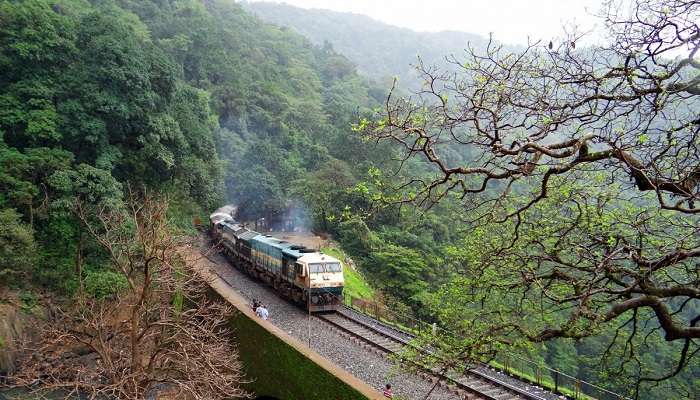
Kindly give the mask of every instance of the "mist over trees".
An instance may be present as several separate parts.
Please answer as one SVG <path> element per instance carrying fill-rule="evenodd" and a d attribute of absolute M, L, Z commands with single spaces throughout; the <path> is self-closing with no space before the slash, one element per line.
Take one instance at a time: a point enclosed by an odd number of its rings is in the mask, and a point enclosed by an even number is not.
<path fill-rule="evenodd" d="M 479 48 L 486 46 L 487 38 L 474 34 L 454 31 L 430 32 L 418 32 L 385 24 L 360 14 L 344 13 L 320 9 L 305 9 L 286 4 L 280 4 L 268 2 L 249 1 L 241 3 L 243 7 L 262 19 L 271 23 L 292 29 L 310 39 L 316 45 L 333 49 L 346 57 L 356 65 L 359 72 L 370 77 L 386 86 L 395 75 L 400 78 L 402 88 L 408 90 L 418 90 L 422 82 L 421 74 L 412 67 L 417 64 L 419 55 L 426 64 L 451 68 L 445 59 L 453 54 L 462 54 L 468 43 Z"/>

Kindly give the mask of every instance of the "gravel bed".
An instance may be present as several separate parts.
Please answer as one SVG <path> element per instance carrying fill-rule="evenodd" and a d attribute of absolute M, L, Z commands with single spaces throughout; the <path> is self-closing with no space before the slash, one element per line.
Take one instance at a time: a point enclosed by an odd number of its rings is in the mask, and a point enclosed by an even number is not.
<path fill-rule="evenodd" d="M 475 368 L 475 370 L 485 375 L 505 383 L 519 388 L 539 397 L 549 400 L 556 400 L 567 399 L 565 397 L 555 394 L 540 387 L 528 384 L 501 371 L 488 367 L 484 366 Z M 380 331 L 407 341 L 411 341 L 415 336 L 396 328 L 380 322 L 373 318 L 349 308 L 345 308 L 343 312 L 367 324 Z"/>
<path fill-rule="evenodd" d="M 355 319 L 367 324 L 378 331 L 403 340 L 409 342 L 415 338 L 415 336 L 396 328 L 386 324 L 382 323 L 371 317 L 345 306 L 342 312 L 350 316 Z"/>
<path fill-rule="evenodd" d="M 558 395 L 537 386 L 531 385 L 500 371 L 489 367 L 479 367 L 474 369 L 483 374 L 526 391 L 527 392 L 542 398 L 549 400 L 558 400 L 567 399 L 567 397 Z"/>
<path fill-rule="evenodd" d="M 310 347 L 326 358 L 376 389 L 381 391 L 386 383 L 391 383 L 395 396 L 408 399 L 423 399 L 434 385 L 414 375 L 402 372 L 390 361 L 330 329 L 327 324 L 315 318 L 311 318 L 311 329 Z M 284 331 L 305 343 L 309 343 L 309 321 L 307 313 L 300 308 L 281 298 L 269 287 L 252 279 L 233 267 L 220 254 L 210 254 L 209 258 L 215 262 L 218 274 L 235 290 L 250 301 L 257 299 L 267 306 L 270 313 L 269 321 Z M 430 396 L 430 400 L 459 400 L 458 396 L 440 387 L 436 387 Z"/>

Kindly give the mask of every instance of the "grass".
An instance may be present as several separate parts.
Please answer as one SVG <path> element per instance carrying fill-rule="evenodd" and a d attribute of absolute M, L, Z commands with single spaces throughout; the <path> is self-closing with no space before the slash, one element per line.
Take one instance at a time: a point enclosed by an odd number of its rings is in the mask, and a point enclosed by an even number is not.
<path fill-rule="evenodd" d="M 344 261 L 346 257 L 344 253 L 339 248 L 333 247 L 327 247 L 321 249 L 322 252 L 343 261 L 343 273 L 345 282 L 344 291 L 347 295 L 367 300 L 374 300 L 374 291 L 368 284 L 360 273 L 345 265 Z"/>

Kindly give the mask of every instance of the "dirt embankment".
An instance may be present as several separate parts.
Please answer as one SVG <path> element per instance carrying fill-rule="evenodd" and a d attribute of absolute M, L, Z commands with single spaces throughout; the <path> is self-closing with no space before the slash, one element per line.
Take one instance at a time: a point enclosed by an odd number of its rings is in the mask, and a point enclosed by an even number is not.
<path fill-rule="evenodd" d="M 18 348 L 22 343 L 35 338 L 38 333 L 36 329 L 40 326 L 40 322 L 44 317 L 44 309 L 37 304 L 36 299 L 29 295 L 7 290 L 0 289 L 0 377 L 4 376 L 14 371 Z"/>
<path fill-rule="evenodd" d="M 323 247 L 327 247 L 331 245 L 331 240 L 316 235 L 310 232 L 291 232 L 274 231 L 270 232 L 265 232 L 264 234 L 296 244 L 304 246 L 313 249 L 319 249 Z"/>

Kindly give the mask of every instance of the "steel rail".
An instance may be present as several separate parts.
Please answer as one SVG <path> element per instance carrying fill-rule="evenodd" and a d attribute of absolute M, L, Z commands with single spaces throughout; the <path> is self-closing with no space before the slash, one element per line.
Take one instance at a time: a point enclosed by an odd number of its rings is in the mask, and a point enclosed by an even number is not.
<path fill-rule="evenodd" d="M 476 395 L 488 400 L 507 400 L 524 398 L 532 400 L 545 400 L 545 398 L 529 392 L 507 382 L 502 381 L 476 370 L 468 370 L 464 377 L 468 380 L 470 376 L 479 380 L 475 382 L 466 383 L 434 369 L 430 369 L 411 361 L 415 365 L 424 371 L 465 391 Z M 336 312 L 327 314 L 315 314 L 315 317 L 331 325 L 335 328 L 352 336 L 386 353 L 394 354 L 399 352 L 401 348 L 408 346 L 415 347 L 409 341 L 377 328 L 370 323 L 362 321 L 342 312 Z M 391 346 L 374 339 L 378 337 L 394 342 L 397 346 Z M 369 331 L 371 335 L 363 334 L 362 330 Z M 494 395 L 494 391 L 501 392 Z M 339 322 L 337 318 L 344 322 Z M 395 350 L 398 345 L 399 350 Z M 355 329 L 351 328 L 354 324 Z"/>

